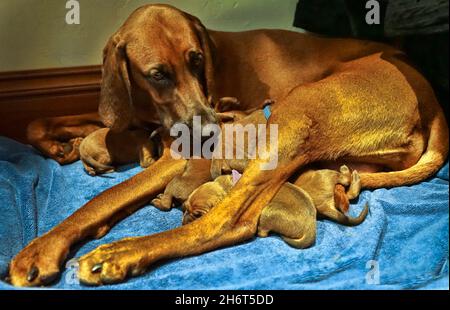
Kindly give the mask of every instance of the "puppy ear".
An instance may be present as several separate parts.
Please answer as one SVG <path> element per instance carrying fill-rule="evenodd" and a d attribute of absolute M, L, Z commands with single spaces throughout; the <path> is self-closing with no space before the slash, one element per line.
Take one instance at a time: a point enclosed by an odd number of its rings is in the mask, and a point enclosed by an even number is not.
<path fill-rule="evenodd" d="M 128 128 L 133 118 L 133 114 L 131 90 L 131 84 L 128 71 L 128 64 L 126 52 L 126 46 L 125 42 L 121 40 L 119 36 L 115 34 L 109 41 L 103 52 L 102 81 L 99 108 L 99 113 L 105 126 L 109 127 L 113 131 L 119 132 Z"/>
<path fill-rule="evenodd" d="M 192 23 L 199 39 L 202 47 L 205 59 L 205 67 L 204 71 L 205 87 L 206 96 L 212 103 L 216 102 L 216 99 L 214 95 L 215 90 L 214 79 L 214 71 L 215 47 L 214 43 L 210 37 L 205 26 L 201 22 L 198 18 L 192 15 L 185 13 L 187 17 Z"/>

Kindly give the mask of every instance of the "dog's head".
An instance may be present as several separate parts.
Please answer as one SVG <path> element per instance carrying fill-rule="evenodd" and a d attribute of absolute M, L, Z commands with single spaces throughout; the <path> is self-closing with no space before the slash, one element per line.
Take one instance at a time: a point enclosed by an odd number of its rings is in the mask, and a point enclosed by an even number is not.
<path fill-rule="evenodd" d="M 156 122 L 168 129 L 176 123 L 183 123 L 190 125 L 194 116 L 201 116 L 204 124 L 217 122 L 216 115 L 211 105 L 214 90 L 213 79 L 213 44 L 205 28 L 197 18 L 167 5 L 149 5 L 140 8 L 133 13 L 124 24 L 109 40 L 104 50 L 103 65 L 103 76 L 99 112 L 105 125 L 116 131 L 127 129 L 134 118 L 149 122 Z"/>

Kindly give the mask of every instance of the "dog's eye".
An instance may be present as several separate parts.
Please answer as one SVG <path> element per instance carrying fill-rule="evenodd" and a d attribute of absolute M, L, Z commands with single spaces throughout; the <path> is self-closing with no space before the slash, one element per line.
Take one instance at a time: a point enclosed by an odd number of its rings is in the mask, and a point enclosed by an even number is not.
<path fill-rule="evenodd" d="M 149 76 L 153 81 L 160 82 L 167 80 L 167 75 L 162 72 L 158 70 L 155 69 L 150 72 L 150 76 Z"/>
<path fill-rule="evenodd" d="M 190 61 L 192 66 L 196 68 L 198 68 L 202 66 L 204 62 L 204 57 L 202 53 L 193 51 L 191 52 L 190 53 Z"/>
<path fill-rule="evenodd" d="M 201 217 L 205 214 L 205 212 L 201 210 L 195 210 L 192 215 L 193 215 L 193 217 L 197 219 Z"/>

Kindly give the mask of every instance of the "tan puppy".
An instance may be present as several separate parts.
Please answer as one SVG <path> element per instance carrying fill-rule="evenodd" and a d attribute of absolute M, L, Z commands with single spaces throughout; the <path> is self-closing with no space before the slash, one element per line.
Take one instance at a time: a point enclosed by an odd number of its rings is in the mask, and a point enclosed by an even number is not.
<path fill-rule="evenodd" d="M 201 159 L 192 159 L 194 160 L 189 160 L 183 173 L 183 174 L 176 176 L 166 187 L 164 193 L 160 194 L 156 198 L 152 200 L 152 204 L 157 208 L 163 211 L 168 211 L 172 208 L 175 201 L 182 202 L 186 201 L 191 193 L 201 185 L 212 180 L 210 172 L 211 160 Z"/>
<path fill-rule="evenodd" d="M 106 128 L 102 128 L 88 135 L 81 143 L 79 147 L 80 158 L 86 170 L 90 175 L 94 176 L 98 174 L 110 173 L 115 171 L 115 166 L 137 162 L 144 168 L 148 167 L 156 160 L 154 146 L 150 138 L 150 132 L 143 130 L 135 130 L 125 131 L 121 133 L 110 134 L 110 129 Z"/>
<path fill-rule="evenodd" d="M 348 167 L 344 165 L 340 167 L 339 171 L 326 169 L 320 170 L 309 170 L 301 174 L 294 184 L 304 190 L 310 195 L 319 214 L 336 222 L 342 224 L 349 226 L 355 226 L 360 224 L 367 216 L 368 208 L 365 208 L 357 218 L 348 217 L 343 212 L 348 209 L 349 201 L 358 197 L 361 190 L 361 182 L 360 177 L 357 171 L 350 172 Z M 335 193 L 339 186 L 348 187 L 348 191 L 344 192 L 342 196 Z"/>
<path fill-rule="evenodd" d="M 296 248 L 307 248 L 314 244 L 316 233 L 316 211 L 312 199 L 305 191 L 290 183 L 286 183 L 280 190 L 268 206 L 264 208 L 259 221 L 258 234 L 261 237 L 267 237 L 270 232 L 278 233 L 287 243 Z M 230 175 L 219 176 L 214 182 L 209 182 L 201 186 L 192 193 L 184 205 L 185 209 L 183 220 L 183 224 L 187 224 L 204 215 L 221 202 L 226 197 L 233 187 L 233 181 Z"/>
<path fill-rule="evenodd" d="M 364 221 L 368 213 L 367 205 L 357 218 L 350 217 L 342 213 L 335 208 L 334 187 L 337 183 L 349 186 L 347 197 L 355 198 L 359 195 L 360 187 L 359 174 L 355 171 L 352 175 L 347 167 L 343 165 L 340 172 L 330 170 L 308 171 L 305 177 L 301 176 L 295 184 L 300 184 L 300 180 L 304 181 L 301 187 L 286 182 L 267 207 L 263 209 L 258 226 L 258 235 L 265 238 L 271 232 L 279 234 L 290 245 L 296 248 L 306 248 L 312 246 L 316 237 L 316 213 L 344 225 L 353 226 L 358 225 Z M 214 182 L 209 182 L 201 186 L 192 193 L 184 204 L 185 210 L 183 218 L 183 224 L 187 224 L 209 212 L 212 208 L 220 203 L 229 193 L 234 186 L 232 175 L 219 176 Z M 322 194 L 321 187 L 325 192 L 330 194 Z"/>
<path fill-rule="evenodd" d="M 310 195 L 302 189 L 290 183 L 285 183 L 269 205 L 263 209 L 259 220 L 257 233 L 259 237 L 267 237 L 272 232 L 280 235 L 284 241 L 292 247 L 302 249 L 310 247 L 315 243 L 316 237 L 316 221 L 317 211 Z"/>
<path fill-rule="evenodd" d="M 242 173 L 249 163 L 249 152 L 254 152 L 256 149 L 250 149 L 248 145 L 248 139 L 245 139 L 245 143 L 237 145 L 235 138 L 230 142 L 225 137 L 226 134 L 224 128 L 224 124 L 222 124 L 222 136 L 221 140 L 225 143 L 222 144 L 222 154 L 225 154 L 227 148 L 233 148 L 233 154 L 238 154 L 239 152 L 244 155 L 242 159 L 224 159 L 223 156 L 219 158 L 213 157 L 211 168 L 211 174 L 213 179 L 223 174 L 230 174 L 233 169 Z M 267 124 L 267 120 L 263 110 L 258 108 L 256 111 L 249 112 L 245 115 L 239 114 L 239 117 L 234 118 L 233 125 L 241 125 L 243 129 L 248 125 L 253 125 L 256 129 L 259 125 L 263 125 Z M 270 100 L 265 100 L 261 106 L 272 104 Z M 227 145 L 227 143 L 232 143 L 232 145 Z M 232 114 L 235 112 L 229 112 Z"/>

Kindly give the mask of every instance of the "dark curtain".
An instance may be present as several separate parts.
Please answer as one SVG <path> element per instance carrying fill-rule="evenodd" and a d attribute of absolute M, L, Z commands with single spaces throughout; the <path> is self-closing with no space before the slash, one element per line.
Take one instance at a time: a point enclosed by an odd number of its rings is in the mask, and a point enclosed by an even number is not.
<path fill-rule="evenodd" d="M 394 44 L 406 52 L 411 60 L 415 63 L 432 84 L 447 115 L 448 120 L 449 101 L 449 0 L 378 0 L 381 8 L 381 25 L 368 25 L 365 20 L 368 11 L 365 7 L 367 0 L 299 0 L 295 16 L 294 25 L 307 31 L 330 37 L 349 37 L 374 40 Z"/>

